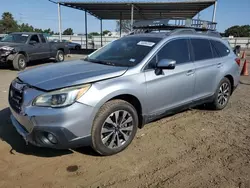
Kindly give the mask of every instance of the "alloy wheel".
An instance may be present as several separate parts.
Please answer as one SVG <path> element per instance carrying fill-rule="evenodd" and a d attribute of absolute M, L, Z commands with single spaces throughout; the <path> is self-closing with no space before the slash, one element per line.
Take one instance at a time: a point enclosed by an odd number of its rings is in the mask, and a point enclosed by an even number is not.
<path fill-rule="evenodd" d="M 21 68 L 25 67 L 26 62 L 25 61 L 24 59 L 20 58 L 19 61 L 19 65 Z"/>
<path fill-rule="evenodd" d="M 108 116 L 102 126 L 101 133 L 101 135 L 102 143 L 106 146 L 111 149 L 118 148 L 126 143 L 129 139 L 132 133 L 134 127 L 133 120 L 133 119 L 130 113 L 124 110 L 120 110 L 112 113 Z"/>
<path fill-rule="evenodd" d="M 227 103 L 230 96 L 230 88 L 229 84 L 224 82 L 220 87 L 218 95 L 218 101 L 219 105 L 223 106 Z"/>
<path fill-rule="evenodd" d="M 59 53 L 59 60 L 62 61 L 63 61 L 64 57 L 65 56 L 61 53 Z"/>

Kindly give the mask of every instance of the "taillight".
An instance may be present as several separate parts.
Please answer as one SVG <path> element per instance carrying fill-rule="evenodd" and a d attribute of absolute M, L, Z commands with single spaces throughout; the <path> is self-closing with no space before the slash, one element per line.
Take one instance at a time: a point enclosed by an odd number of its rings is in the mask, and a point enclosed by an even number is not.
<path fill-rule="evenodd" d="M 240 58 L 236 58 L 235 61 L 238 65 L 239 67 L 241 62 Z"/>

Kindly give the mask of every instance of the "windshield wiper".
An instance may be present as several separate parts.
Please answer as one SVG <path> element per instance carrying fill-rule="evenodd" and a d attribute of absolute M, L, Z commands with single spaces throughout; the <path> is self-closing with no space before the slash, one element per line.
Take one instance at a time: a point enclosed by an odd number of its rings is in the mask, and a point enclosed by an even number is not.
<path fill-rule="evenodd" d="M 93 59 L 86 58 L 83 60 L 95 63 L 107 65 L 116 66 L 114 63 L 109 62 L 101 60 Z"/>

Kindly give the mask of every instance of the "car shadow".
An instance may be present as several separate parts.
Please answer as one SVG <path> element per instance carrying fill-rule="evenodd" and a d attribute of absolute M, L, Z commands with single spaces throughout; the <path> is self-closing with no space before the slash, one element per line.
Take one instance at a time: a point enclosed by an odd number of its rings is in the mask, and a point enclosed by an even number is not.
<path fill-rule="evenodd" d="M 9 108 L 6 108 L 0 111 L 0 141 L 2 140 L 11 146 L 10 154 L 21 153 L 27 155 L 32 155 L 42 157 L 53 157 L 65 155 L 73 153 L 71 150 L 58 150 L 46 148 L 42 148 L 36 147 L 30 144 L 26 145 L 25 141 L 23 139 L 17 132 L 13 126 L 12 126 L 10 118 L 10 112 Z"/>
<path fill-rule="evenodd" d="M 92 147 L 88 146 L 84 147 L 82 147 L 73 149 L 74 151 L 81 154 L 86 155 L 97 157 L 102 157 L 102 156 L 93 150 Z"/>
<path fill-rule="evenodd" d="M 245 85 L 250 85 L 250 83 L 248 83 L 240 81 L 240 84 Z"/>

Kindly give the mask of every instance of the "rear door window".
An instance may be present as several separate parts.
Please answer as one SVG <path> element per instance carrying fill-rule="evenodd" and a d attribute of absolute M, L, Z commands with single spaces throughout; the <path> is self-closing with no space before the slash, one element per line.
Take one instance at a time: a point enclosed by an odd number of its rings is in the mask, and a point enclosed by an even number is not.
<path fill-rule="evenodd" d="M 46 41 L 45 37 L 41 34 L 39 34 L 39 36 L 41 40 L 42 43 L 46 43 Z"/>
<path fill-rule="evenodd" d="M 36 35 L 32 35 L 30 39 L 30 41 L 34 41 L 38 43 L 40 42 L 38 36 Z"/>
<path fill-rule="evenodd" d="M 172 41 L 171 41 L 164 46 L 158 53 L 158 62 L 163 59 L 170 59 L 175 60 L 177 64 L 180 64 L 190 62 L 190 57 L 188 45 L 188 40 L 186 39 L 177 39 Z"/>
<path fill-rule="evenodd" d="M 230 52 L 231 51 L 227 48 L 229 47 L 227 47 L 221 42 L 215 40 L 211 40 L 211 42 L 214 48 L 216 49 L 220 56 L 221 57 L 227 56 Z"/>
<path fill-rule="evenodd" d="M 209 59 L 212 59 L 213 57 L 212 51 L 209 40 L 205 39 L 191 39 L 191 43 L 193 48 L 194 56 L 194 60 L 197 61 Z"/>
<path fill-rule="evenodd" d="M 214 59 L 215 58 L 219 58 L 220 56 L 219 52 L 217 50 L 212 43 L 212 41 L 210 41 L 211 46 L 213 54 Z"/>

